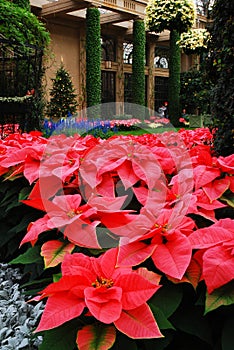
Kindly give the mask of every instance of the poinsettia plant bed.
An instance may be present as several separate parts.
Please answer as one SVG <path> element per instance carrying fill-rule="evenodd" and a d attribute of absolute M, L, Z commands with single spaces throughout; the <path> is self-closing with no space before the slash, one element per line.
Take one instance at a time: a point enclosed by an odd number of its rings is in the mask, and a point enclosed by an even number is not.
<path fill-rule="evenodd" d="M 1 141 L 0 168 L 2 184 L 19 185 L 19 208 L 38 215 L 32 219 L 26 218 L 26 232 L 20 234 L 21 239 L 19 253 L 10 263 L 29 265 L 25 272 L 33 271 L 33 276 L 27 285 L 37 285 L 32 301 L 45 300 L 45 308 L 35 332 L 43 335 L 43 342 L 39 350 L 48 349 L 115 350 L 128 348 L 141 350 L 179 348 L 183 345 L 191 348 L 214 349 L 215 344 L 221 344 L 217 349 L 227 350 L 232 338 L 234 291 L 234 222 L 233 218 L 234 196 L 234 155 L 217 158 L 212 149 L 212 136 L 207 128 L 159 134 L 146 134 L 139 136 L 113 136 L 105 141 L 88 134 L 86 137 L 58 135 L 45 139 L 38 133 L 12 135 Z M 10 229 L 13 239 L 17 234 L 17 229 Z M 0 206 L 10 205 L 3 197 Z M 5 211 L 11 213 L 12 206 Z"/>

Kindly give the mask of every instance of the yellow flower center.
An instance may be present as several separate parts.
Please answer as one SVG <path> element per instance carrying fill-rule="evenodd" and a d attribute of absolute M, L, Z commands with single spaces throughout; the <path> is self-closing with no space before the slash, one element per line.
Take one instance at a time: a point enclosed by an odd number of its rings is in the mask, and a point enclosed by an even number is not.
<path fill-rule="evenodd" d="M 110 288 L 112 287 L 114 283 L 112 279 L 102 278 L 104 277 L 99 277 L 97 276 L 96 280 L 92 284 L 92 285 L 94 288 L 98 288 L 103 287 Z"/>
<path fill-rule="evenodd" d="M 75 209 L 72 209 L 70 210 L 66 213 L 69 218 L 73 218 L 73 217 L 82 213 L 83 212 Z"/>
<path fill-rule="evenodd" d="M 161 232 L 166 232 L 169 226 L 168 223 L 162 224 L 164 225 L 160 225 L 156 223 L 154 225 L 155 228 L 159 228 L 163 231 Z"/>

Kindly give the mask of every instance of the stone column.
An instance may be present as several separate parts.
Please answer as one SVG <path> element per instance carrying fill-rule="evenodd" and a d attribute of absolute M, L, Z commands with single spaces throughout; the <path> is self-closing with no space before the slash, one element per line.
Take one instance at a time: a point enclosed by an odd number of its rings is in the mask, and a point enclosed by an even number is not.
<path fill-rule="evenodd" d="M 116 103 L 117 101 L 116 110 L 116 114 L 123 114 L 124 112 L 123 103 L 124 105 L 124 76 L 123 57 L 123 37 L 122 35 L 117 37 L 116 46 L 116 60 L 117 64 L 116 81 Z"/>
<path fill-rule="evenodd" d="M 148 78 L 147 97 L 147 107 L 153 111 L 154 111 L 155 105 L 154 107 L 155 97 L 155 83 L 154 68 L 154 64 L 155 50 L 156 44 L 155 40 L 154 40 L 150 38 L 148 44 L 149 49 L 148 50 Z"/>

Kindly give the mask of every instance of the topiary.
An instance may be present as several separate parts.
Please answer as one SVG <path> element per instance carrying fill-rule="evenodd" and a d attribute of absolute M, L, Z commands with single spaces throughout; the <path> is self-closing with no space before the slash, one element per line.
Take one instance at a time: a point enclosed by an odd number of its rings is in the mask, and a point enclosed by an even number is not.
<path fill-rule="evenodd" d="M 188 31 L 193 25 L 195 18 L 195 8 L 192 0 L 150 0 L 146 8 L 146 16 L 145 21 L 147 29 L 154 32 L 161 32 L 164 30 L 170 30 L 170 48 L 169 71 L 169 94 L 168 98 L 169 102 L 169 116 L 172 122 L 175 126 L 179 124 L 180 108 L 179 102 L 180 84 L 180 49 L 177 43 L 180 37 L 180 33 Z"/>
<path fill-rule="evenodd" d="M 87 103 L 87 107 L 98 105 L 101 103 L 101 48 L 100 25 L 100 13 L 98 8 L 90 7 L 92 8 L 87 8 L 86 21 L 86 83 Z"/>
<path fill-rule="evenodd" d="M 145 105 L 145 45 L 146 41 L 145 34 L 145 26 L 143 20 L 135 20 L 133 26 L 133 51 L 132 74 L 132 81 L 133 103 L 140 105 Z"/>

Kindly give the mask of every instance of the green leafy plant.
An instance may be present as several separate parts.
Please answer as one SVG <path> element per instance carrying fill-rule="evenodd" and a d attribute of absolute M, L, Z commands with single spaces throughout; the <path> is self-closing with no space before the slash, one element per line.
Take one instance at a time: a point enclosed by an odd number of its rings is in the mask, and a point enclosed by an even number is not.
<path fill-rule="evenodd" d="M 234 10 L 234 2 L 230 0 L 223 2 L 220 0 L 216 0 L 212 11 L 213 25 L 211 31 L 211 38 L 209 48 L 209 57 L 207 60 L 207 75 L 213 85 L 211 100 L 211 110 L 215 135 L 214 142 L 215 148 L 217 153 L 224 156 L 234 153 L 234 110 L 233 106 L 234 86 L 234 63 L 233 59 L 234 53 L 234 36 L 233 38 L 234 22 L 233 16 Z"/>
<path fill-rule="evenodd" d="M 30 11 L 30 0 L 9 0 L 20 7 L 25 9 L 29 11 Z"/>
<path fill-rule="evenodd" d="M 206 80 L 206 76 L 202 67 L 200 70 L 195 69 L 189 70 L 191 71 L 181 73 L 181 79 L 180 77 L 181 82 L 180 93 L 180 104 L 183 110 L 185 107 L 187 114 L 196 114 L 197 110 L 201 114 L 210 113 L 210 96 L 211 86 L 210 82 Z"/>
<path fill-rule="evenodd" d="M 1 35 L 8 39 L 12 42 L 12 46 L 15 43 L 20 45 L 24 48 L 24 44 L 28 44 L 35 45 L 41 48 L 46 47 L 50 40 L 49 34 L 45 28 L 44 24 L 33 14 L 25 8 L 23 8 L 11 2 L 4 0 L 0 0 L 0 31 Z"/>

